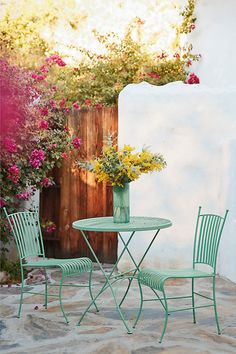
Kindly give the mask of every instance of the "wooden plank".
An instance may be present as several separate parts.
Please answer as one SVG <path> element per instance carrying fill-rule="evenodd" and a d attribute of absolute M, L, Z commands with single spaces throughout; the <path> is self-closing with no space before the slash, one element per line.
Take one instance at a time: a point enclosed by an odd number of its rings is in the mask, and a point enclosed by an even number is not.
<path fill-rule="evenodd" d="M 71 190 L 71 200 L 70 229 L 71 251 L 71 256 L 75 257 L 88 256 L 88 251 L 87 246 L 81 234 L 77 231 L 72 228 L 72 222 L 76 220 L 86 218 L 87 216 L 87 174 L 85 171 L 79 170 L 74 163 L 71 167 L 71 175 L 72 173 L 71 182 L 72 183 Z M 86 115 L 84 111 L 76 113 L 71 117 L 72 121 L 71 125 L 73 130 L 74 136 L 77 136 L 81 138 L 82 142 L 80 149 L 74 152 L 74 161 L 81 159 L 87 156 L 87 130 Z"/>
<path fill-rule="evenodd" d="M 78 150 L 74 150 L 71 154 L 70 167 L 70 194 L 68 195 L 69 203 L 69 211 L 70 209 L 69 218 L 69 232 L 70 252 L 70 256 L 77 257 L 78 241 L 79 236 L 72 227 L 72 222 L 78 218 L 78 212 L 80 208 L 79 197 L 80 199 L 79 192 L 79 169 L 75 166 L 75 162 L 78 158 Z M 78 124 L 79 116 L 76 112 L 74 115 L 69 117 L 68 121 L 68 125 L 72 136 L 77 138 L 78 134 Z"/>
<path fill-rule="evenodd" d="M 113 263 L 117 258 L 117 253 L 118 241 L 116 233 L 105 233 L 103 239 L 103 254 L 107 263 Z M 109 134 L 113 134 L 118 135 L 118 109 L 117 107 L 113 107 L 108 109 L 104 114 L 103 120 L 104 138 Z M 112 189 L 111 185 L 107 184 L 106 183 L 104 192 L 106 199 L 104 204 L 105 208 L 105 216 L 113 216 L 113 202 Z M 115 116 L 117 119 L 114 119 Z"/>

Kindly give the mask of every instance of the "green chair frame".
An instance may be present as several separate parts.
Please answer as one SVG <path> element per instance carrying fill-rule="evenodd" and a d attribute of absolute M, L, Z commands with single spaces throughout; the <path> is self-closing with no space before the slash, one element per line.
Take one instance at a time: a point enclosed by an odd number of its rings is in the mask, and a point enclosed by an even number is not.
<path fill-rule="evenodd" d="M 187 310 L 192 310 L 193 314 L 193 322 L 196 323 L 196 318 L 195 309 L 213 306 L 218 334 L 221 334 L 220 329 L 217 311 L 215 290 L 216 272 L 217 257 L 220 240 L 227 216 L 229 210 L 226 210 L 224 217 L 213 214 L 201 214 L 201 207 L 199 207 L 195 232 L 193 254 L 193 261 L 191 269 L 170 269 L 164 270 L 144 269 L 138 273 L 138 281 L 141 298 L 139 311 L 133 327 L 135 328 L 139 320 L 142 310 L 144 301 L 160 301 L 165 311 L 165 318 L 163 330 L 159 342 L 160 344 L 162 342 L 167 326 L 169 313 Z M 165 290 L 165 281 L 171 278 L 171 279 L 184 278 L 188 278 L 192 279 L 192 291 L 191 295 L 183 296 L 177 296 L 167 297 Z M 195 287 L 194 280 L 197 278 L 212 278 L 212 297 L 206 296 L 195 291 Z M 185 299 L 190 297 L 192 301 L 192 306 L 184 308 L 169 310 L 167 300 L 172 299 Z M 152 289 L 156 296 L 154 299 L 144 299 L 142 288 L 143 285 Z M 199 306 L 195 306 L 195 294 L 212 302 L 205 305 Z M 208 272 L 202 271 L 195 267 L 199 264 L 204 264 L 209 266 L 212 271 Z M 158 291 L 162 293 L 162 297 L 161 298 L 157 292 Z"/>
<path fill-rule="evenodd" d="M 82 287 L 88 287 L 91 299 L 93 300 L 92 287 L 92 277 L 93 265 L 92 260 L 86 257 L 67 259 L 48 259 L 45 257 L 45 253 L 41 229 L 40 224 L 38 211 L 35 209 L 32 211 L 16 212 L 9 215 L 5 207 L 4 211 L 12 232 L 17 248 L 19 255 L 21 275 L 21 291 L 19 308 L 17 317 L 21 318 L 21 313 L 24 293 L 31 294 L 44 295 L 45 303 L 44 305 L 47 310 L 49 296 L 59 297 L 60 308 L 66 323 L 70 323 L 64 309 L 62 301 L 62 290 L 63 286 Z M 45 292 L 43 293 L 28 291 L 29 286 L 24 285 L 24 272 L 25 268 L 43 268 L 45 276 Z M 50 286 L 59 286 L 59 290 L 58 294 L 48 294 L 48 287 L 49 287 L 47 276 L 47 269 L 51 268 L 59 268 L 61 271 L 61 279 L 59 284 L 51 284 Z M 64 284 L 65 278 L 72 276 L 77 276 L 83 272 L 89 272 L 88 285 L 80 284 Z M 37 261 L 31 261 L 27 262 L 27 257 L 38 257 Z M 97 304 L 93 302 L 96 309 L 98 311 Z"/>

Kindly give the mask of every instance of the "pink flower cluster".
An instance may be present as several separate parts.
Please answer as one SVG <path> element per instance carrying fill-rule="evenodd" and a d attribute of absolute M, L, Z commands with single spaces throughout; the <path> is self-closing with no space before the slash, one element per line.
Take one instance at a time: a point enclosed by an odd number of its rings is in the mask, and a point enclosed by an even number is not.
<path fill-rule="evenodd" d="M 20 170 L 18 166 L 14 164 L 15 165 L 10 166 L 8 169 L 8 174 L 7 178 L 13 182 L 13 183 L 17 184 L 19 180 L 20 176 Z"/>
<path fill-rule="evenodd" d="M 198 84 L 200 83 L 200 79 L 193 73 L 192 72 L 189 76 L 188 81 L 187 79 L 187 84 Z"/>
<path fill-rule="evenodd" d="M 45 129 L 46 131 L 49 127 L 49 125 L 48 121 L 44 120 L 41 120 L 39 123 L 39 128 L 41 129 Z"/>
<path fill-rule="evenodd" d="M 60 57 L 60 56 L 55 54 L 45 59 L 46 63 L 44 64 L 40 67 L 40 71 L 41 73 L 39 74 L 35 72 L 32 73 L 31 76 L 34 80 L 38 81 L 42 81 L 46 79 L 48 73 L 50 68 L 53 64 L 57 64 L 57 65 L 62 67 L 66 65 L 66 64 Z"/>
<path fill-rule="evenodd" d="M 49 146 L 48 144 L 47 150 L 50 151 L 56 148 L 57 148 L 57 144 L 50 144 Z"/>
<path fill-rule="evenodd" d="M 64 109 L 64 112 L 68 113 L 70 112 L 70 108 L 69 107 L 65 107 L 65 104 L 66 102 L 64 98 L 60 101 L 59 105 L 61 109 Z M 74 108 L 76 109 L 80 109 L 80 105 L 79 107 L 78 103 L 75 102 L 73 105 Z"/>
<path fill-rule="evenodd" d="M 177 53 L 174 53 L 173 57 L 179 59 L 180 58 L 180 54 L 176 52 Z"/>
<path fill-rule="evenodd" d="M 151 73 L 147 73 L 147 76 L 152 77 L 150 78 L 155 78 L 160 79 L 160 75 L 159 74 L 154 72 L 149 72 Z"/>
<path fill-rule="evenodd" d="M 56 225 L 54 223 L 50 222 L 49 221 L 48 225 L 45 226 L 45 232 L 49 234 L 53 233 L 56 229 Z"/>
<path fill-rule="evenodd" d="M 31 76 L 32 78 L 38 81 L 42 81 L 46 79 L 46 76 L 44 75 L 39 74 L 35 73 L 32 73 Z"/>
<path fill-rule="evenodd" d="M 48 177 L 44 177 L 41 182 L 41 185 L 44 187 L 48 187 L 52 185 L 53 185 L 53 181 L 49 178 Z"/>
<path fill-rule="evenodd" d="M 46 58 L 46 62 L 50 65 L 54 63 L 58 65 L 59 66 L 65 66 L 66 64 L 60 57 L 60 56 L 56 54 L 54 55 L 49 56 L 51 57 Z"/>
<path fill-rule="evenodd" d="M 4 207 L 6 205 L 6 201 L 2 198 L 0 198 L 0 208 Z"/>
<path fill-rule="evenodd" d="M 74 148 L 79 149 L 81 145 L 81 139 L 77 137 L 72 140 L 72 145 L 73 143 Z"/>
<path fill-rule="evenodd" d="M 49 67 L 45 64 L 44 64 L 40 67 L 40 71 L 43 73 L 47 74 L 49 71 Z"/>
<path fill-rule="evenodd" d="M 61 109 L 62 108 L 65 106 L 65 99 L 64 98 L 60 101 L 59 105 Z"/>
<path fill-rule="evenodd" d="M 54 109 L 56 108 L 56 104 L 54 100 L 52 99 L 50 99 L 49 102 L 51 108 Z"/>
<path fill-rule="evenodd" d="M 61 158 L 66 159 L 64 160 L 68 159 L 69 156 L 68 155 L 66 152 L 62 152 L 64 153 L 61 153 Z"/>
<path fill-rule="evenodd" d="M 26 192 L 21 192 L 16 195 L 16 198 L 20 200 L 28 200 L 32 194 L 32 191 L 24 191 Z"/>
<path fill-rule="evenodd" d="M 163 52 L 159 55 L 157 55 L 158 60 L 159 59 L 163 59 L 167 57 L 167 54 L 164 52 Z"/>
<path fill-rule="evenodd" d="M 98 103 L 95 104 L 95 108 L 98 109 L 102 109 L 103 108 L 103 104 L 98 102 Z"/>
<path fill-rule="evenodd" d="M 73 102 L 73 106 L 74 108 L 79 110 L 80 109 L 80 105 L 76 102 L 74 104 Z"/>
<path fill-rule="evenodd" d="M 44 107 L 40 109 L 40 112 L 42 116 L 47 116 L 48 114 L 48 108 L 46 107 Z"/>
<path fill-rule="evenodd" d="M 42 164 L 42 161 L 44 161 L 46 156 L 45 157 L 45 152 L 41 149 L 38 150 L 36 149 L 32 151 L 30 158 L 30 165 L 34 168 L 38 169 Z"/>
<path fill-rule="evenodd" d="M 6 150 L 10 153 L 15 153 L 17 150 L 17 146 L 14 139 L 10 138 L 6 138 L 4 139 L 4 143 Z"/>
<path fill-rule="evenodd" d="M 92 104 L 92 100 L 90 99 L 86 99 L 84 102 L 85 105 L 87 106 L 91 106 Z"/>

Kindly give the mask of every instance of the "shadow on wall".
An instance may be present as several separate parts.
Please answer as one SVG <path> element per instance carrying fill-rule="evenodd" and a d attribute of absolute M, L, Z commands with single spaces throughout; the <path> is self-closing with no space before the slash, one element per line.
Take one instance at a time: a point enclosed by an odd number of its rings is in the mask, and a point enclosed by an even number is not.
<path fill-rule="evenodd" d="M 228 218 L 228 222 L 226 223 L 224 232 L 222 236 L 221 244 L 219 250 L 219 260 L 218 265 L 219 273 L 225 276 L 236 283 L 236 221 L 236 139 L 232 139 L 227 142 L 224 147 L 224 162 L 225 166 L 222 166 L 227 173 L 225 180 L 222 180 L 221 193 L 221 198 L 224 204 L 230 206 Z M 224 194 L 224 190 L 226 193 Z"/>

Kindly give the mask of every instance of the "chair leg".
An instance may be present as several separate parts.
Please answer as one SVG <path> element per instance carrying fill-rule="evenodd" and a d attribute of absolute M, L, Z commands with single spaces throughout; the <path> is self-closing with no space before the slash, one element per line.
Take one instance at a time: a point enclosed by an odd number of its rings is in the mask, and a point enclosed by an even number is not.
<path fill-rule="evenodd" d="M 67 324 L 69 323 L 69 321 L 65 313 L 64 308 L 62 302 L 62 289 L 64 278 L 63 274 L 62 277 L 60 284 L 59 291 L 59 299 L 61 310 Z"/>
<path fill-rule="evenodd" d="M 17 317 L 20 318 L 21 316 L 21 312 L 23 299 L 24 287 L 24 274 L 22 266 L 21 268 L 21 292 L 20 299 L 20 303 L 18 311 L 18 313 Z"/>
<path fill-rule="evenodd" d="M 45 302 L 44 307 L 45 305 L 45 309 L 47 309 L 48 301 L 48 282 L 46 268 L 44 268 L 45 282 Z"/>
<path fill-rule="evenodd" d="M 91 283 L 92 285 L 91 279 L 92 281 L 92 271 L 91 269 L 89 276 L 89 288 L 90 296 L 92 300 L 94 305 L 97 312 L 99 312 L 99 310 L 97 306 L 95 300 L 94 302 L 94 298 L 92 292 Z"/>
<path fill-rule="evenodd" d="M 123 297 L 119 304 L 119 307 L 121 307 L 123 302 L 124 302 L 125 299 L 127 294 L 128 294 L 132 281 L 129 277 L 128 279 L 129 283 L 124 295 L 123 296 Z"/>
<path fill-rule="evenodd" d="M 215 275 L 213 278 L 213 295 L 214 307 L 215 317 L 217 328 L 218 334 L 220 335 L 221 333 L 219 324 L 217 310 L 216 303 L 215 288 Z"/>
<path fill-rule="evenodd" d="M 138 282 L 140 293 L 140 306 L 138 314 L 133 326 L 133 328 L 135 328 L 138 322 L 142 311 L 143 305 L 143 294 L 141 285 L 139 281 Z"/>
<path fill-rule="evenodd" d="M 194 278 L 192 278 L 192 300 L 193 314 L 193 322 L 196 323 L 195 308 L 195 299 L 194 294 L 195 296 L 194 291 Z"/>
<path fill-rule="evenodd" d="M 165 306 L 165 319 L 164 326 L 161 337 L 160 338 L 159 343 L 161 343 L 163 339 L 167 326 L 168 320 L 168 314 L 169 316 L 168 309 L 168 305 L 164 289 L 163 290 L 163 294 Z"/>

